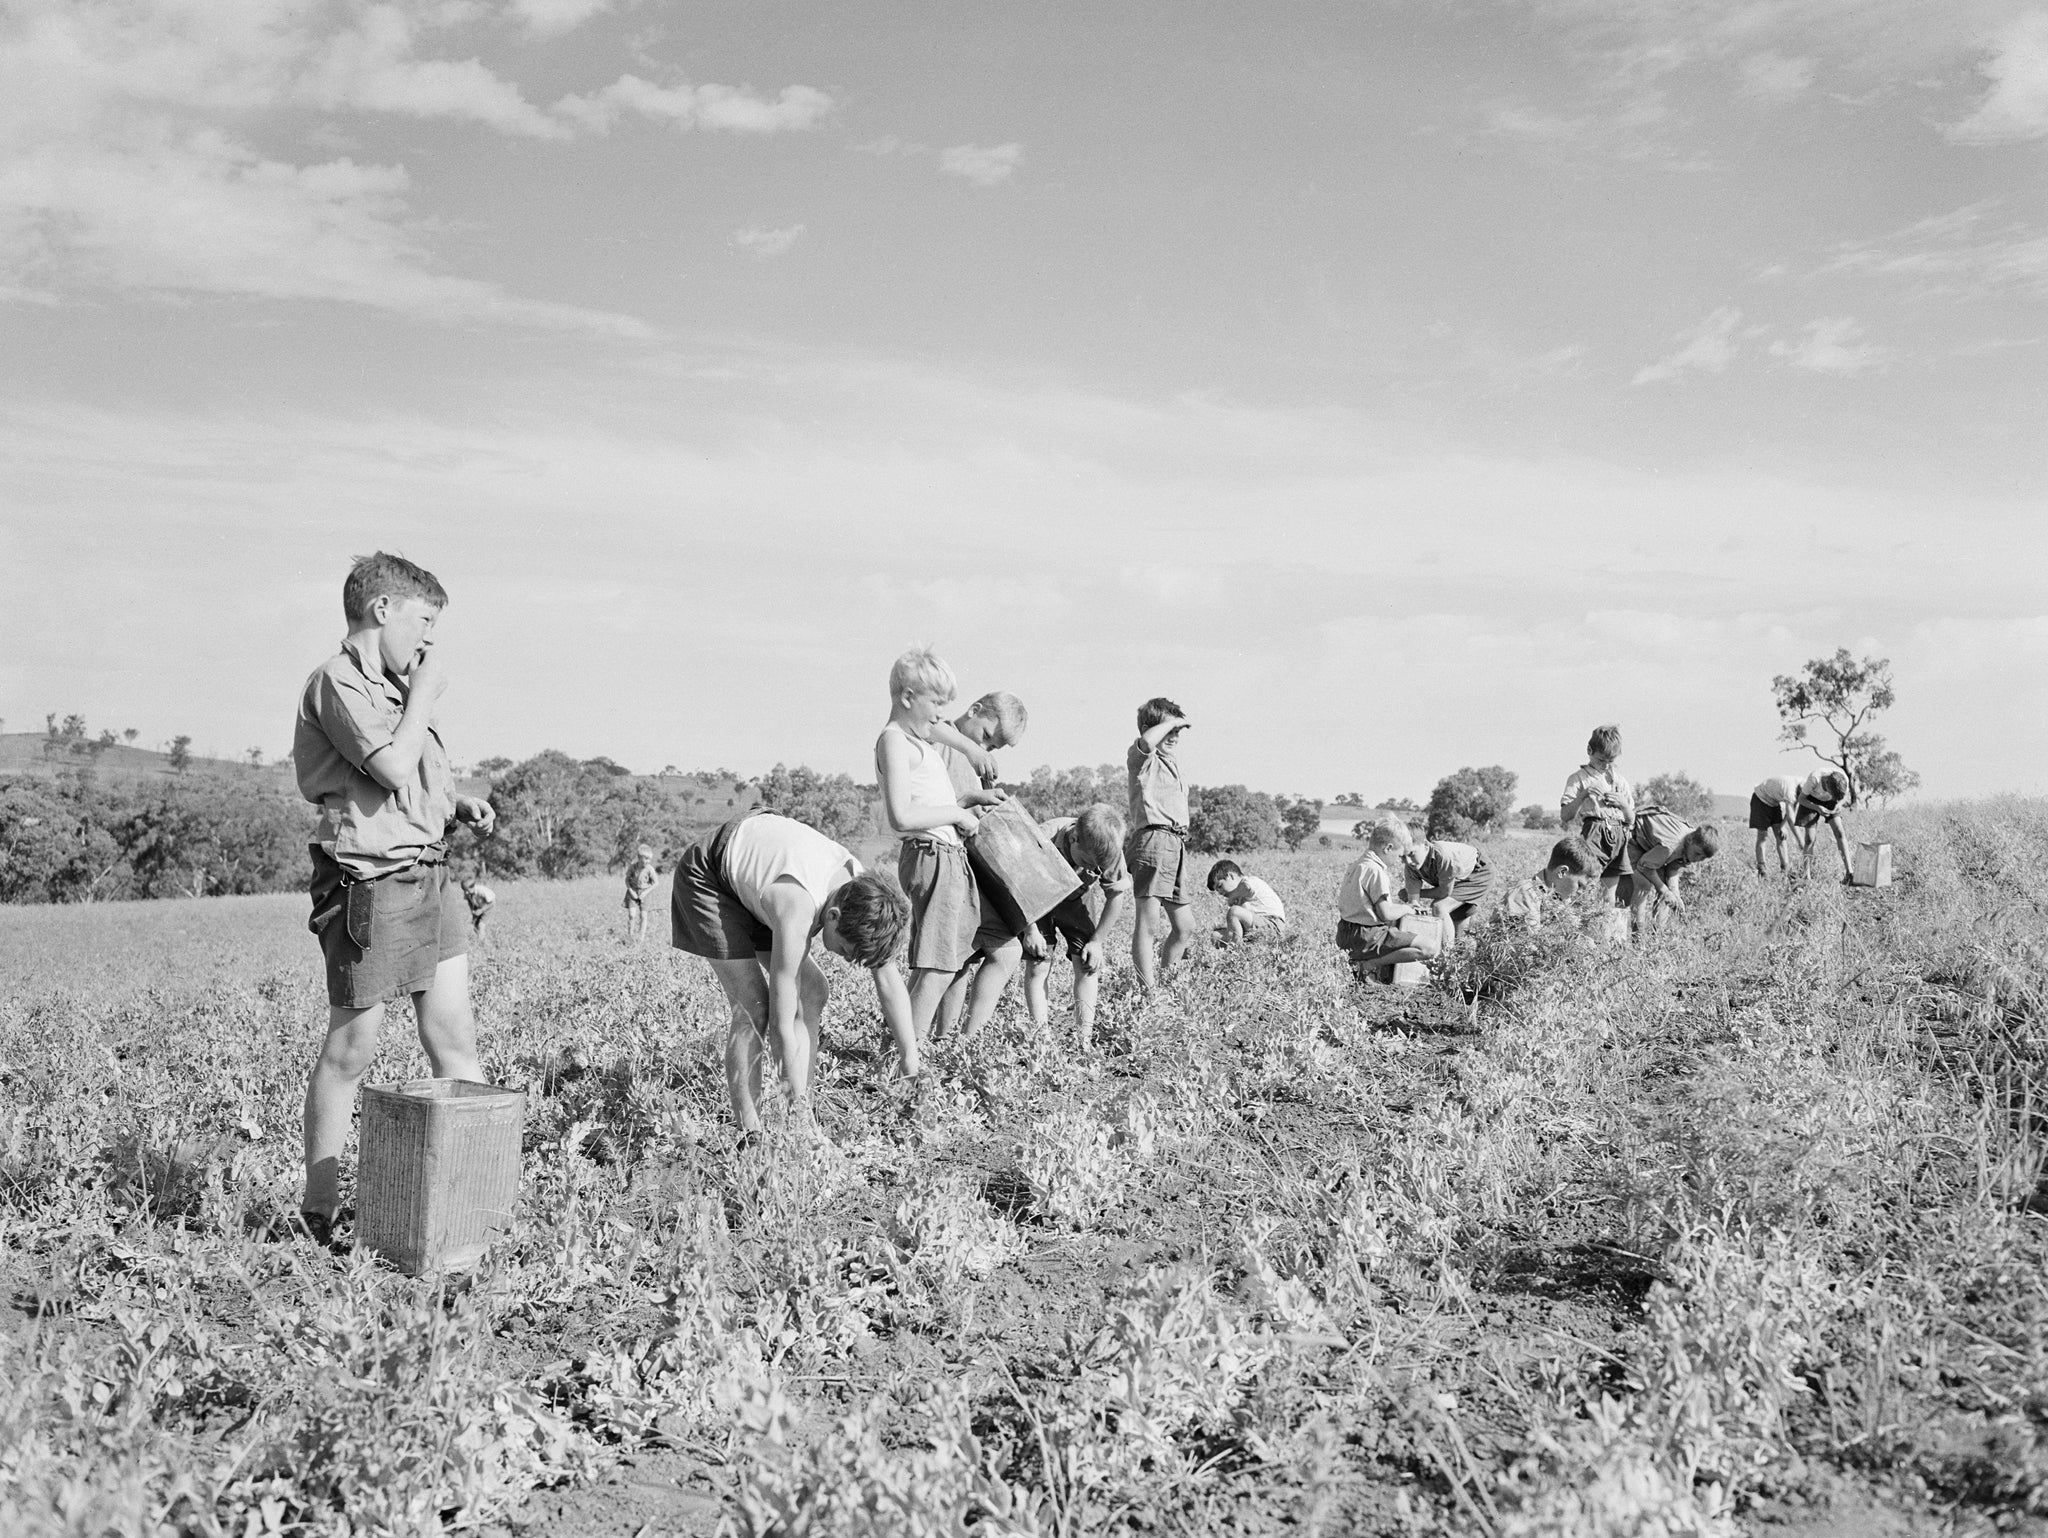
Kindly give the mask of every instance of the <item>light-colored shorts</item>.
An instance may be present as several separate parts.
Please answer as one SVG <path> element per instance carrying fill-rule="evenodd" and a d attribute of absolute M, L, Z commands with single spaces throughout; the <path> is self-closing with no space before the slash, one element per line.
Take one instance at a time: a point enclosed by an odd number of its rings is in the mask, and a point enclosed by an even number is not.
<path fill-rule="evenodd" d="M 912 970 L 960 971 L 979 950 L 993 949 L 1011 938 L 991 913 L 985 918 L 978 887 L 963 845 L 912 834 L 899 847 L 898 877 L 911 909 L 907 966 Z"/>
<path fill-rule="evenodd" d="M 1147 825 L 1130 832 L 1125 843 L 1125 859 L 1133 884 L 1133 895 L 1138 898 L 1155 898 L 1170 904 L 1185 904 L 1190 900 L 1187 873 L 1186 841 L 1184 835 L 1165 825 Z"/>

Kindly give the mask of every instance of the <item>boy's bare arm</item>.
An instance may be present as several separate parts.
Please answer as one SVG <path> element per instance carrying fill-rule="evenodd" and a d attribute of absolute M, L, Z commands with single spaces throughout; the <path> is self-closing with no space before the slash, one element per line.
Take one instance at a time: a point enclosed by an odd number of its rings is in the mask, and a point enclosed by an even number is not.
<path fill-rule="evenodd" d="M 783 880 L 772 884 L 763 899 L 773 944 L 768 968 L 769 998 L 769 1026 L 777 1043 L 792 1100 L 805 1100 L 809 1092 L 807 1055 L 788 1050 L 802 1027 L 800 1015 L 800 969 L 808 954 L 817 904 L 795 881 Z M 801 1071 L 792 1067 L 803 1063 Z"/>
<path fill-rule="evenodd" d="M 931 729 L 931 740 L 963 754 L 983 780 L 989 780 L 996 772 L 995 760 L 987 750 L 947 722 L 939 721 Z"/>
<path fill-rule="evenodd" d="M 951 825 L 970 835 L 979 825 L 973 812 L 957 803 L 917 803 L 910 799 L 907 788 L 910 770 L 907 762 L 908 746 L 898 733 L 885 732 L 877 743 L 877 767 L 887 816 L 892 830 L 900 833 L 923 832 Z"/>
<path fill-rule="evenodd" d="M 1140 738 L 1149 749 L 1156 749 L 1161 741 L 1176 731 L 1188 729 L 1191 724 L 1183 718 L 1176 716 L 1169 716 L 1140 733 Z"/>
<path fill-rule="evenodd" d="M 415 777 L 432 722 L 433 711 L 448 684 L 447 672 L 437 653 L 431 647 L 410 675 L 407 703 L 399 726 L 391 742 L 368 756 L 363 770 L 388 790 L 397 790 Z"/>

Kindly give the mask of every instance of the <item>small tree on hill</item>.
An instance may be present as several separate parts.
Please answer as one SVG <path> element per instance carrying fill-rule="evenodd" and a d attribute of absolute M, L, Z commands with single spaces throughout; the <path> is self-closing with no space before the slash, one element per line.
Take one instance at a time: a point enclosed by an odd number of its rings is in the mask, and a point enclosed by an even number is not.
<path fill-rule="evenodd" d="M 1281 816 L 1272 796 L 1236 784 L 1217 787 L 1191 787 L 1188 847 L 1199 853 L 1230 853 L 1276 847 L 1281 841 Z"/>
<path fill-rule="evenodd" d="M 1322 802 L 1304 797 L 1278 798 L 1281 837 L 1290 849 L 1299 849 L 1301 844 L 1320 830 Z"/>
<path fill-rule="evenodd" d="M 132 745 L 137 739 L 140 731 L 132 726 L 123 730 L 121 736 L 126 743 Z"/>
<path fill-rule="evenodd" d="M 758 784 L 762 807 L 806 824 L 840 843 L 867 833 L 871 824 L 869 795 L 845 773 L 827 775 L 800 765 L 794 771 L 779 763 Z"/>
<path fill-rule="evenodd" d="M 1437 783 L 1427 807 L 1426 831 L 1430 838 L 1461 839 L 1503 829 L 1512 811 L 1517 775 L 1498 765 L 1481 768 L 1463 768 Z"/>
<path fill-rule="evenodd" d="M 1334 804 L 1344 806 L 1363 808 L 1365 803 L 1362 794 L 1354 791 L 1339 794 L 1335 799 Z"/>
<path fill-rule="evenodd" d="M 170 766 L 174 771 L 181 773 L 186 771 L 190 763 L 190 745 L 192 740 L 190 736 L 181 734 L 173 738 L 170 748 L 168 758 Z"/>
<path fill-rule="evenodd" d="M 1896 703 L 1888 658 L 1853 658 L 1847 648 L 1839 648 L 1833 657 L 1810 659 L 1797 674 L 1775 676 L 1772 685 L 1774 700 L 1782 721 L 1780 739 L 1814 753 L 1822 762 L 1843 771 L 1850 778 L 1852 799 L 1859 795 L 1874 768 L 1893 796 L 1918 785 L 1918 777 L 1867 723 Z"/>
<path fill-rule="evenodd" d="M 1685 772 L 1679 771 L 1651 776 L 1641 787 L 1640 804 L 1654 803 L 1683 819 L 1694 821 L 1711 816 L 1715 810 L 1715 799 L 1712 791 Z"/>

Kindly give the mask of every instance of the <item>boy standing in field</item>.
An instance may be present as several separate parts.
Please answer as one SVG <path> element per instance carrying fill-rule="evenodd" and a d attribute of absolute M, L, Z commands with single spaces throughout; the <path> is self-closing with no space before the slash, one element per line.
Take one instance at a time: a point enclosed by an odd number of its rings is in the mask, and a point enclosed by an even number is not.
<path fill-rule="evenodd" d="M 1542 924 L 1546 895 L 1568 902 L 1573 901 L 1582 886 L 1598 878 L 1602 862 L 1596 851 L 1575 833 L 1555 842 L 1544 869 L 1512 885 L 1498 909 L 1502 921 L 1534 930 Z"/>
<path fill-rule="evenodd" d="M 1620 727 L 1610 724 L 1595 728 L 1587 744 L 1587 763 L 1568 777 L 1560 802 L 1559 818 L 1561 829 L 1580 836 L 1602 857 L 1601 885 L 1610 902 L 1615 898 L 1621 878 L 1629 873 L 1628 832 L 1636 811 L 1633 787 L 1613 767 L 1621 752 Z"/>
<path fill-rule="evenodd" d="M 1111 806 L 1095 803 L 1076 818 L 1057 818 L 1043 825 L 1052 844 L 1080 878 L 1083 885 L 1037 924 L 1041 954 L 1025 958 L 1024 995 L 1033 1026 L 1042 1032 L 1049 1023 L 1047 980 L 1051 965 L 1051 949 L 1063 937 L 1073 965 L 1073 993 L 1080 1051 L 1087 1053 L 1094 1049 L 1093 1023 L 1104 956 L 1103 937 L 1113 928 L 1132 885 L 1123 857 L 1124 827 L 1122 816 Z"/>
<path fill-rule="evenodd" d="M 1208 889 L 1223 899 L 1225 906 L 1223 920 L 1213 932 L 1213 942 L 1219 945 L 1265 938 L 1277 938 L 1285 932 L 1285 906 L 1267 882 L 1243 872 L 1235 862 L 1226 859 L 1214 862 L 1207 876 Z"/>
<path fill-rule="evenodd" d="M 1772 776 L 1759 784 L 1751 795 L 1748 826 L 1755 832 L 1755 866 L 1759 876 L 1765 875 L 1764 842 L 1766 830 L 1774 835 L 1781 875 L 1787 873 L 1784 832 L 1789 824 L 1807 862 L 1811 860 L 1814 824 L 1826 820 L 1842 859 L 1845 881 L 1851 878 L 1851 868 L 1838 810 L 1846 800 L 1853 805 L 1852 787 L 1847 775 L 1838 769 L 1815 772 L 1802 781 L 1791 775 Z"/>
<path fill-rule="evenodd" d="M 812 941 L 870 971 L 880 1010 L 898 1049 L 900 1074 L 910 1078 L 920 1071 L 919 1042 L 911 1024 L 909 995 L 893 957 L 909 916 L 905 901 L 886 881 L 868 874 L 847 850 L 805 824 L 755 807 L 691 845 L 677 861 L 672 883 L 671 915 L 673 947 L 709 960 L 732 1008 L 724 1062 L 734 1115 L 744 1147 L 760 1136 L 763 1045 L 781 1064 L 792 1117 L 800 1123 L 809 1117 L 810 1076 L 831 984 L 811 957 Z"/>
<path fill-rule="evenodd" d="M 1426 960 L 1440 953 L 1440 941 L 1434 925 L 1422 930 L 1403 927 L 1416 911 L 1397 897 L 1404 883 L 1397 875 L 1412 839 L 1405 824 L 1390 816 L 1376 821 L 1369 835 L 1367 852 L 1344 872 L 1339 884 L 1336 941 L 1360 981 L 1376 980 L 1384 970 L 1405 962 Z"/>
<path fill-rule="evenodd" d="M 637 848 L 635 860 L 626 870 L 624 904 L 628 942 L 637 945 L 644 936 L 647 922 L 645 903 L 648 894 L 659 881 L 651 846 L 642 845 Z"/>
<path fill-rule="evenodd" d="M 1638 936 L 1666 908 L 1681 912 L 1685 905 L 1678 889 L 1679 873 L 1688 866 L 1700 863 L 1718 853 L 1720 838 L 1718 826 L 1710 823 L 1695 827 L 1659 805 L 1651 804 L 1639 808 L 1630 841 L 1632 874 L 1629 898 L 1632 928 Z"/>
<path fill-rule="evenodd" d="M 1137 715 L 1138 736 L 1127 752 L 1130 830 L 1124 852 L 1137 900 L 1132 944 L 1134 964 L 1140 986 L 1149 989 L 1169 972 L 1190 945 L 1195 933 L 1186 870 L 1186 836 L 1188 829 L 1188 793 L 1175 755 L 1178 738 L 1190 725 L 1176 703 L 1158 696 L 1140 706 Z"/>
<path fill-rule="evenodd" d="M 312 1071 L 305 1105 L 303 1225 L 319 1242 L 329 1241 L 339 1201 L 339 1167 L 360 1080 L 375 1055 L 388 1002 L 410 996 L 434 1077 L 481 1081 L 469 993 L 470 916 L 446 863 L 448 826 L 459 820 L 486 836 L 495 823 L 489 802 L 457 793 L 432 716 L 449 680 L 432 632 L 449 596 L 434 575 L 400 557 L 381 553 L 354 561 L 341 595 L 348 632 L 338 653 L 314 671 L 301 691 L 292 757 L 301 794 L 321 809 L 312 847 L 311 928 L 323 950 L 330 1007 L 326 1037 Z"/>
<path fill-rule="evenodd" d="M 960 751 L 979 772 L 993 768 L 981 747 L 942 721 L 942 711 L 958 692 L 953 672 L 927 647 L 899 656 L 890 672 L 891 715 L 876 743 L 876 766 L 884 808 L 891 829 L 901 837 L 897 874 L 910 904 L 909 995 L 914 1032 L 922 1042 L 950 985 L 979 949 L 988 958 L 971 985 L 966 1030 L 971 1034 L 988 1018 L 1022 950 L 1019 940 L 1003 931 L 997 919 L 984 923 L 979 891 L 962 840 L 980 825 L 974 812 L 959 803 L 942 748 Z"/>
<path fill-rule="evenodd" d="M 1418 847 L 1412 847 L 1403 858 L 1404 895 L 1410 902 L 1421 896 L 1436 916 L 1450 920 L 1454 941 L 1462 941 L 1468 924 L 1490 903 L 1499 884 L 1498 873 L 1475 847 L 1451 840 L 1426 840 Z"/>

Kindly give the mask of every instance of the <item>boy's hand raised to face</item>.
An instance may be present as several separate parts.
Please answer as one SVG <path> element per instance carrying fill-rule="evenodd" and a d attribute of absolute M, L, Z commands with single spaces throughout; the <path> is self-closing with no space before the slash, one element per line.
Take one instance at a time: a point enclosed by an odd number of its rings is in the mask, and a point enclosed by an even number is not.
<path fill-rule="evenodd" d="M 413 667 L 407 678 L 408 698 L 417 698 L 428 704 L 436 702 L 447 689 L 449 682 L 448 666 L 437 648 L 429 646 L 422 657 Z"/>

